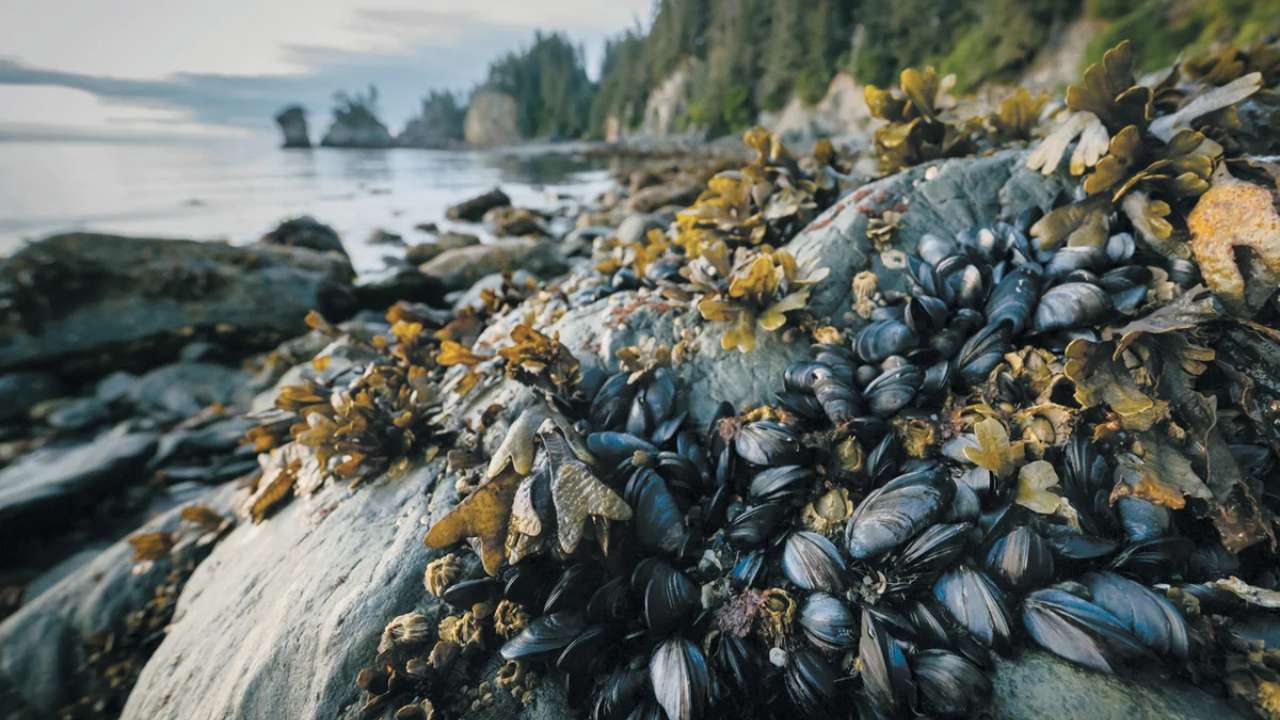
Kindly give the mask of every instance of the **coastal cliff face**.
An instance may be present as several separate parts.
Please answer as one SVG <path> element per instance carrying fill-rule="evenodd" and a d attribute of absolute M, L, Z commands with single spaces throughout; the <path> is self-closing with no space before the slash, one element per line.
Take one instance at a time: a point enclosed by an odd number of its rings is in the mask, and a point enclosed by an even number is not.
<path fill-rule="evenodd" d="M 468 144 L 479 146 L 493 146 L 511 144 L 522 140 L 517 121 L 517 108 L 515 98 L 505 93 L 489 90 L 481 90 L 473 94 L 466 114 L 464 126 L 464 137 Z"/>
<path fill-rule="evenodd" d="M 284 109 L 274 117 L 283 135 L 283 148 L 310 148 L 311 144 L 305 110 L 301 106 L 293 105 Z"/>

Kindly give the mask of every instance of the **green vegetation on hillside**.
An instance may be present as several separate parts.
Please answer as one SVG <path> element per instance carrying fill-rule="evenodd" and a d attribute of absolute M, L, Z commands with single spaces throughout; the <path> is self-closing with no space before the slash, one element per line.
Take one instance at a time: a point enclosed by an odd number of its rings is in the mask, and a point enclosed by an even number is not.
<path fill-rule="evenodd" d="M 525 137 L 552 138 L 580 137 L 587 132 L 594 86 L 587 76 L 581 50 L 562 34 L 537 32 L 530 48 L 508 53 L 490 64 L 486 86 L 509 94 L 516 99 L 518 128 Z"/>

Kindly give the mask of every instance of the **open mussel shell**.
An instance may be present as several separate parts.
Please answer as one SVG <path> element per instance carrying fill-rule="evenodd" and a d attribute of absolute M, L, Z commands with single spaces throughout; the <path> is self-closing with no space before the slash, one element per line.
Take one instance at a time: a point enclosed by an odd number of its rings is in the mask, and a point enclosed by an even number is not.
<path fill-rule="evenodd" d="M 980 708 L 984 706 L 991 692 L 991 683 L 982 669 L 961 655 L 942 649 L 932 649 L 919 652 L 910 659 L 923 711 L 929 714 L 940 717 L 971 717 Z"/>
<path fill-rule="evenodd" d="M 565 612 L 541 616 L 533 620 L 518 634 L 502 646 L 499 653 L 507 660 L 554 658 L 581 633 L 585 626 L 582 614 L 575 612 Z"/>
<path fill-rule="evenodd" d="M 745 425 L 735 434 L 734 445 L 737 455 L 747 462 L 757 466 L 769 466 L 799 464 L 804 458 L 803 449 L 799 441 L 787 427 L 772 421 L 755 421 Z"/>
<path fill-rule="evenodd" d="M 838 714 L 837 674 L 835 670 L 818 651 L 808 648 L 800 648 L 789 653 L 786 666 L 783 674 L 785 687 L 788 697 L 805 716 L 823 718 Z"/>
<path fill-rule="evenodd" d="M 854 343 L 855 352 L 861 361 L 867 363 L 877 363 L 892 355 L 900 355 L 915 347 L 918 342 L 918 337 L 914 331 L 904 323 L 897 320 L 883 320 L 870 323 L 861 329 L 855 338 Z"/>
<path fill-rule="evenodd" d="M 838 598 L 825 592 L 813 592 L 806 599 L 800 613 L 799 622 L 807 638 L 816 646 L 823 650 L 835 652 L 851 648 L 859 641 L 860 621 L 853 608 Z"/>
<path fill-rule="evenodd" d="M 813 471 L 809 468 L 797 465 L 784 465 L 765 469 L 755 474 L 748 488 L 748 498 L 754 503 L 777 502 L 785 502 L 799 497 L 808 492 L 813 476 Z"/>
<path fill-rule="evenodd" d="M 870 700 L 887 716 L 896 716 L 913 704 L 915 687 L 905 653 L 902 647 L 879 618 L 864 607 L 861 619 L 861 628 L 858 657 L 862 665 L 863 685 Z"/>
<path fill-rule="evenodd" d="M 1054 557 L 1050 547 L 1035 529 L 1024 525 L 1016 528 L 998 539 L 992 544 L 986 556 L 985 568 L 1001 586 L 1010 591 L 1022 593 L 1044 585 L 1053 579 L 1055 570 Z"/>
<path fill-rule="evenodd" d="M 1068 282 L 1050 288 L 1041 297 L 1034 316 L 1034 330 L 1038 333 L 1046 333 L 1091 325 L 1105 318 L 1112 310 L 1112 303 L 1106 292 L 1095 284 L 1084 282 Z"/>
<path fill-rule="evenodd" d="M 1023 601 L 1022 620 L 1029 637 L 1043 648 L 1067 660 L 1098 671 L 1112 673 L 1127 660 L 1144 655 L 1145 651 L 1138 641 L 1114 615 L 1101 607 L 1077 595 L 1058 588 L 1047 588 L 1030 593 Z"/>
<path fill-rule="evenodd" d="M 868 495 L 856 509 L 846 525 L 845 541 L 848 552 L 856 560 L 871 560 L 908 541 L 939 517 L 949 504 L 954 493 L 954 484 L 934 467 L 900 475 Z"/>
<path fill-rule="evenodd" d="M 649 675 L 655 698 L 670 720 L 695 720 L 703 715 L 710 701 L 712 678 L 705 657 L 696 645 L 683 637 L 673 637 L 664 641 L 654 650 L 649 662 Z"/>
<path fill-rule="evenodd" d="M 933 589 L 934 596 L 958 624 L 986 646 L 1002 652 L 1011 645 L 1011 622 L 1003 593 L 986 575 L 966 565 L 961 565 L 943 574 L 936 582 Z"/>
<path fill-rule="evenodd" d="M 1184 659 L 1188 658 L 1190 647 L 1187 625 L 1182 615 L 1170 601 L 1138 583 L 1111 572 L 1090 572 L 1081 577 L 1081 581 L 1089 590 L 1092 601 L 1115 616 L 1141 643 L 1160 655 Z"/>
<path fill-rule="evenodd" d="M 818 590 L 837 593 L 845 588 L 844 574 L 846 569 L 843 558 L 834 544 L 824 536 L 810 531 L 798 531 L 790 534 L 785 542 L 781 564 L 784 573 L 792 583 L 805 590 Z"/>

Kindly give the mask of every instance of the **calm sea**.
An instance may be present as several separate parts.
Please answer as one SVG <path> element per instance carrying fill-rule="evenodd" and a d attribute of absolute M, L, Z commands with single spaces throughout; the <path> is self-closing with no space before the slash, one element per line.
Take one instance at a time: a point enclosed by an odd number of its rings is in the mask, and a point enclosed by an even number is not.
<path fill-rule="evenodd" d="M 284 150 L 266 139 L 159 142 L 0 141 L 0 254 L 10 253 L 24 242 L 57 232 L 83 229 L 121 234 L 251 242 L 284 218 L 308 213 L 338 230 L 359 271 L 375 270 L 396 250 L 366 242 L 378 227 L 402 235 L 408 243 L 427 241 L 431 236 L 414 229 L 417 223 L 436 222 L 443 228 L 467 229 L 467 225 L 442 222 L 446 206 L 498 185 L 520 205 L 551 208 L 562 194 L 587 199 L 609 186 L 604 163 L 570 152 L 527 147 L 512 151 L 340 150 L 336 149 Z"/>

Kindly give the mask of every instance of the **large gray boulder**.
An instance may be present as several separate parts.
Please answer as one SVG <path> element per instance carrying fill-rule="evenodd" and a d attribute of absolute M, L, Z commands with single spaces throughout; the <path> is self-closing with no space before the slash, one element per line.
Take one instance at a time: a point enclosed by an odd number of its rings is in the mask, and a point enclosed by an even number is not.
<path fill-rule="evenodd" d="M 417 461 L 407 470 L 352 490 L 332 484 L 307 500 L 295 500 L 263 525 L 238 527 L 195 572 L 180 601 L 178 619 L 142 674 L 123 714 L 127 720 L 162 718 L 356 718 L 361 695 L 353 683 L 357 671 L 371 662 L 381 629 L 393 617 L 415 609 L 435 618 L 442 609 L 422 588 L 422 573 L 436 553 L 421 545 L 426 529 L 456 501 L 453 479 L 439 464 Z M 510 330 L 530 313 L 577 356 L 586 369 L 616 369 L 615 351 L 651 336 L 660 344 L 686 343 L 685 358 L 674 367 L 682 383 L 680 395 L 696 425 L 707 422 L 722 399 L 742 409 L 769 401 L 781 387 L 783 367 L 810 351 L 803 343 L 787 343 L 781 334 L 762 335 L 755 353 L 726 352 L 720 348 L 720 327 L 704 323 L 693 309 L 649 290 L 622 292 L 580 307 L 567 307 L 563 299 L 538 300 L 496 319 L 475 345 L 480 353 L 506 344 Z M 952 161 L 933 173 L 923 168 L 856 192 L 792 243 L 833 271 L 817 292 L 822 313 L 844 313 L 851 275 L 871 262 L 872 248 L 865 234 L 867 215 L 880 211 L 867 198 L 918 213 L 902 226 L 915 233 L 941 222 L 956 228 L 1017 212 L 1051 190 L 1052 179 L 1044 181 L 1043 193 L 1019 190 L 1018 155 L 1003 154 L 992 158 Z M 1167 678 L 1159 683 L 1128 682 L 1095 676 L 1038 653 L 1030 653 L 999 668 L 993 710 L 999 718 L 1029 718 L 1078 710 L 1091 717 L 1157 718 L 1234 717 L 1222 702 Z M 501 378 L 447 401 L 442 415 L 473 426 L 494 405 L 501 410 L 485 422 L 481 443 L 486 454 L 494 452 L 514 418 L 535 398 L 531 390 Z M 570 708 L 551 682 L 544 682 L 528 708 L 499 703 L 474 717 L 578 718 L 584 713 Z M 1002 199 L 975 205 L 968 195 L 949 190 L 958 179 L 994 188 Z"/>
<path fill-rule="evenodd" d="M 0 371 L 29 367 L 92 375 L 130 364 L 152 367 L 200 334 L 217 337 L 220 343 L 243 350 L 265 348 L 306 331 L 304 318 L 311 309 L 340 318 L 350 310 L 352 269 L 345 258 L 301 248 L 268 246 L 235 247 L 221 243 L 126 237 L 88 233 L 71 233 L 45 238 L 0 261 Z"/>
<path fill-rule="evenodd" d="M 422 273 L 438 281 L 446 292 L 466 289 L 482 278 L 493 273 L 512 272 L 522 269 L 544 278 L 551 277 L 568 269 L 558 250 L 557 245 L 549 240 L 526 237 L 503 239 L 484 244 L 461 247 L 447 250 L 420 266 Z"/>
<path fill-rule="evenodd" d="M 156 433 L 131 430 L 126 423 L 86 441 L 55 442 L 27 454 L 0 470 L 0 539 L 18 533 L 66 525 L 95 500 L 141 479 L 141 472 L 156 445 Z"/>
<path fill-rule="evenodd" d="M 36 594 L 29 594 L 24 605 L 0 623 L 0 716 L 8 720 L 40 720 L 56 716 L 57 709 L 76 700 L 94 681 L 87 671 L 86 642 L 94 635 L 125 632 L 127 616 L 155 597 L 156 588 L 167 582 L 173 565 L 202 556 L 205 549 L 188 542 L 175 554 L 138 571 L 132 561 L 133 548 L 123 539 L 98 552 L 91 560 L 76 559 L 77 567 Z M 228 514 L 235 488 L 228 486 L 199 494 L 198 501 L 223 515 Z M 175 507 L 139 527 L 140 532 L 174 531 L 181 524 L 180 508 Z M 32 584 L 45 587 L 43 579 Z M 50 573 L 64 574 L 56 568 Z"/>
<path fill-rule="evenodd" d="M 48 372 L 27 371 L 8 373 L 0 376 L 0 398 L 5 399 L 0 405 L 0 423 L 21 419 L 37 404 L 64 395 L 67 391 L 64 385 L 58 377 Z"/>

